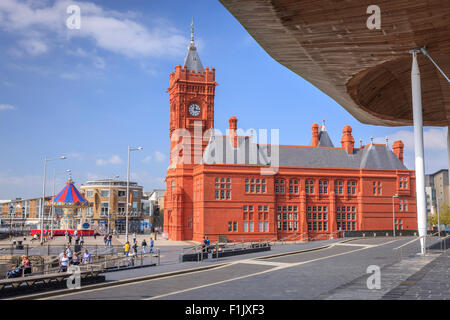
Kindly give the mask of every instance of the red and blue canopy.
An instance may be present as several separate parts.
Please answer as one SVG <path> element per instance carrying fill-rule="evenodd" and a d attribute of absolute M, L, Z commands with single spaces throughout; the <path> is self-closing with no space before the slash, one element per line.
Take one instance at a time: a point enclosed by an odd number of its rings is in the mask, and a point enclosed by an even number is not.
<path fill-rule="evenodd" d="M 74 207 L 89 206 L 89 202 L 83 197 L 74 185 L 73 181 L 70 178 L 66 185 L 59 194 L 58 194 L 50 201 L 49 205 L 64 207 Z"/>

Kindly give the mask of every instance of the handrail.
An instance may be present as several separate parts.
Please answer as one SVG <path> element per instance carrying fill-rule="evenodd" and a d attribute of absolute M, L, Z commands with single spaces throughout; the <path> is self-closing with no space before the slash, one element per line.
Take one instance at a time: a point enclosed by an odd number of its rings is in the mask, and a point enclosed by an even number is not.
<path fill-rule="evenodd" d="M 421 238 L 425 238 L 429 236 L 432 236 L 438 233 L 438 232 L 434 233 L 433 233 L 429 235 L 420 236 L 398 247 L 394 248 L 393 249 L 393 250 L 397 250 L 411 243 L 421 239 Z"/>
<path fill-rule="evenodd" d="M 87 263 L 81 263 L 77 266 L 84 267 L 90 267 L 96 265 L 103 265 L 102 271 L 106 270 L 106 265 L 117 262 L 121 260 L 125 260 L 140 258 L 141 262 L 141 265 L 143 265 L 143 258 L 149 256 L 151 262 L 153 257 L 158 257 L 158 266 L 160 263 L 160 249 L 155 247 L 156 253 L 141 253 L 136 255 L 132 254 L 128 256 L 116 257 L 117 258 L 98 260 L 99 261 L 94 261 Z M 41 264 L 30 267 L 33 268 L 41 269 L 31 273 L 31 275 L 37 275 L 41 274 L 44 275 L 50 273 L 58 273 L 60 266 L 54 267 L 48 267 L 55 265 L 53 264 L 58 263 L 58 261 L 55 261 L 47 263 Z M 25 269 L 21 269 L 23 278 Z M 72 263 L 68 265 L 73 265 Z"/>

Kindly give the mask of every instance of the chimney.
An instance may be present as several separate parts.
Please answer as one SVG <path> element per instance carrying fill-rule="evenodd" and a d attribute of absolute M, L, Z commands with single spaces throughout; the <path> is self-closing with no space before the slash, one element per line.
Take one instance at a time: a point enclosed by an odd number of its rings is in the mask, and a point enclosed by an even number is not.
<path fill-rule="evenodd" d="M 398 157 L 401 162 L 403 163 L 403 155 L 404 145 L 401 140 L 398 140 L 393 143 L 393 150 L 394 154 Z"/>
<path fill-rule="evenodd" d="M 318 133 L 319 127 L 317 123 L 314 123 L 312 126 L 312 145 L 313 147 L 317 147 L 319 143 L 319 131 Z"/>
<path fill-rule="evenodd" d="M 231 142 L 232 146 L 236 148 L 238 145 L 238 139 L 236 134 L 237 126 L 237 119 L 235 116 L 231 116 L 229 120 L 229 135 Z"/>
<path fill-rule="evenodd" d="M 353 154 L 354 144 L 354 139 L 351 133 L 352 133 L 352 128 L 348 125 L 344 127 L 343 131 L 343 135 L 341 139 L 341 144 L 342 148 L 346 150 L 348 154 Z"/>

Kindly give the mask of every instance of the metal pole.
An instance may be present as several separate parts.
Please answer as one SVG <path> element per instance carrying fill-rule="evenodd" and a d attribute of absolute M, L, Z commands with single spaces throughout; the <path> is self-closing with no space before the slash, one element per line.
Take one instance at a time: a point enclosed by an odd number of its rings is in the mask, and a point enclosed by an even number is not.
<path fill-rule="evenodd" d="M 45 194 L 46 176 L 46 170 L 47 158 L 45 158 L 44 161 L 44 173 L 43 186 L 43 190 L 41 204 L 41 224 L 40 241 L 41 246 L 43 243 L 43 234 L 44 216 L 44 212 Z"/>
<path fill-rule="evenodd" d="M 393 235 L 395 238 L 395 207 L 394 200 L 397 196 L 398 198 L 398 195 L 394 195 L 392 198 L 392 202 L 393 218 Z"/>
<path fill-rule="evenodd" d="M 412 92 L 412 103 L 413 111 L 414 133 L 415 161 L 416 184 L 417 218 L 418 231 L 420 239 L 421 249 L 421 254 L 425 254 L 425 247 L 426 243 L 425 238 L 427 231 L 426 201 L 425 192 L 425 172 L 424 157 L 423 134 L 422 102 L 421 95 L 421 80 L 420 73 L 417 61 L 417 53 L 421 52 L 418 50 L 411 50 L 412 56 L 411 84 Z"/>
<path fill-rule="evenodd" d="M 130 170 L 130 146 L 128 146 L 128 157 L 127 176 L 127 191 L 126 216 L 126 241 L 128 241 L 128 222 L 129 204 L 129 200 L 130 202 L 129 195 L 129 188 Z"/>
<path fill-rule="evenodd" d="M 109 192 L 109 203 L 108 214 L 107 231 L 108 236 L 109 236 L 110 230 L 110 218 L 111 202 L 111 185 L 112 181 L 110 181 Z"/>
<path fill-rule="evenodd" d="M 54 213 L 54 203 L 52 200 L 51 217 L 51 238 L 53 238 L 53 231 Z M 55 186 L 56 170 L 54 170 L 53 181 L 53 194 L 52 192 L 53 198 L 55 195 Z"/>

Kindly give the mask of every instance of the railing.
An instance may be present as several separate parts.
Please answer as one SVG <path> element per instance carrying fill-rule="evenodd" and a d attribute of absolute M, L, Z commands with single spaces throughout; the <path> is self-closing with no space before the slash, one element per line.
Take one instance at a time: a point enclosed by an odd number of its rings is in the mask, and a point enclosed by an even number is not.
<path fill-rule="evenodd" d="M 102 273 L 126 269 L 154 265 L 152 264 L 160 265 L 160 249 L 156 248 L 155 252 L 151 253 L 129 254 L 131 255 L 112 258 L 107 259 L 106 257 L 96 256 L 92 257 L 92 261 L 87 263 L 80 262 L 78 265 L 82 271 L 96 270 Z M 33 275 L 44 275 L 56 273 L 60 273 L 61 268 L 58 258 L 52 261 L 31 266 L 31 272 L 26 275 L 25 268 L 21 269 L 22 277 Z M 68 265 L 74 265 L 73 263 Z"/>
<path fill-rule="evenodd" d="M 22 244 L 23 249 L 17 248 L 18 245 L 11 244 L 7 245 L 0 245 L 0 255 L 23 255 L 21 254 L 30 255 L 44 255 L 48 256 L 55 255 L 59 255 L 61 252 L 66 250 L 67 245 L 48 245 L 40 246 L 39 240 L 35 240 L 36 244 Z M 87 250 L 97 256 L 109 255 L 114 254 L 123 253 L 123 245 L 113 245 L 109 246 L 99 245 L 91 245 L 85 244 L 79 248 L 83 251 L 87 249 Z M 78 245 L 71 245 L 72 249 L 73 248 Z"/>
<path fill-rule="evenodd" d="M 447 239 L 450 239 L 450 235 L 448 235 L 444 238 L 440 237 L 440 233 L 436 232 L 428 235 L 420 236 L 412 240 L 407 242 L 404 244 L 392 249 L 396 252 L 399 252 L 399 257 L 401 261 L 403 257 L 403 248 L 418 240 L 425 239 L 425 250 L 424 254 L 428 253 L 427 252 L 426 241 L 427 239 L 439 234 L 439 239 L 438 241 L 440 245 L 440 251 L 442 252 L 447 250 L 447 246 L 446 243 Z"/>

